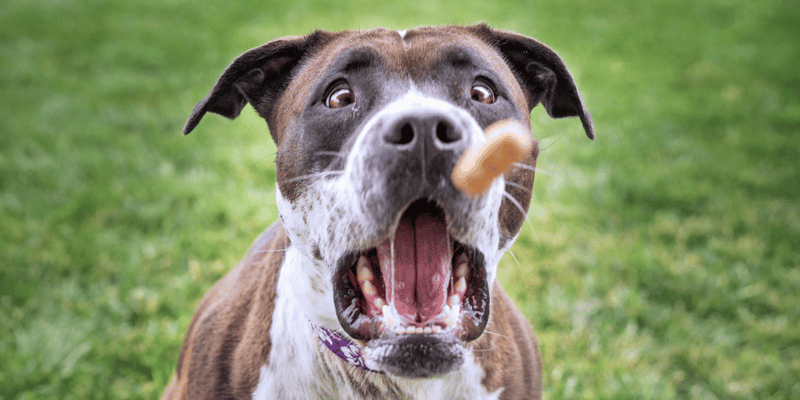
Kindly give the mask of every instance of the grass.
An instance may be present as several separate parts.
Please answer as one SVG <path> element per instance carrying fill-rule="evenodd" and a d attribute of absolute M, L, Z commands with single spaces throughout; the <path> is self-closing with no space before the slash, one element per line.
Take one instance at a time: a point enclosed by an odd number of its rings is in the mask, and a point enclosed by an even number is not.
<path fill-rule="evenodd" d="M 157 398 L 172 373 L 184 333 L 198 300 L 244 253 L 252 239 L 278 217 L 274 202 L 274 150 L 264 124 L 249 107 L 235 123 L 211 116 L 188 138 L 178 134 L 187 115 L 229 61 L 243 51 L 278 36 L 302 34 L 316 28 L 336 29 L 384 26 L 396 29 L 425 24 L 486 22 L 538 38 L 558 51 L 571 69 L 596 122 L 598 140 L 589 143 L 575 120 L 549 120 L 539 108 L 533 112 L 535 132 L 543 147 L 529 220 L 510 255 L 501 262 L 500 279 L 538 334 L 544 363 L 544 388 L 547 399 L 800 399 L 800 176 L 800 46 L 800 5 L 790 1 L 711 0 L 689 4 L 674 0 L 593 2 L 554 0 L 499 4 L 474 1 L 377 4 L 364 1 L 231 2 L 147 1 L 12 0 L 0 4 L 0 304 L 0 399 L 81 398 Z"/>

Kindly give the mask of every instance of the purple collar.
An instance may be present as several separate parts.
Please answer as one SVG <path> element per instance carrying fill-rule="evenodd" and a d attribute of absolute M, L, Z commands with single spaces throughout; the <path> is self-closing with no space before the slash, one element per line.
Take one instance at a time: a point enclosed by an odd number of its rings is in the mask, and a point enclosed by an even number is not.
<path fill-rule="evenodd" d="M 371 372 L 383 374 L 383 372 L 369 369 L 366 365 L 361 352 L 361 347 L 339 334 L 324 327 L 318 325 L 313 322 L 309 321 L 312 328 L 321 342 L 331 351 L 340 358 L 344 360 L 349 364 Z"/>

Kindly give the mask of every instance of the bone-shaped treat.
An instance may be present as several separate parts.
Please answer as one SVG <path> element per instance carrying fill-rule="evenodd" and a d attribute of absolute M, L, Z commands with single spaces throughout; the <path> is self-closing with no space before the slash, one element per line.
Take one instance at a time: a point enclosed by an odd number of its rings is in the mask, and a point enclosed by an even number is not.
<path fill-rule="evenodd" d="M 486 128 L 484 132 L 488 140 L 482 147 L 478 148 L 474 146 L 466 150 L 455 166 L 452 173 L 452 181 L 459 190 L 467 195 L 478 196 L 486 192 L 494 180 L 507 171 L 513 162 L 521 161 L 531 153 L 533 146 L 533 139 L 531 134 L 520 122 L 508 119 L 496 122 Z"/>

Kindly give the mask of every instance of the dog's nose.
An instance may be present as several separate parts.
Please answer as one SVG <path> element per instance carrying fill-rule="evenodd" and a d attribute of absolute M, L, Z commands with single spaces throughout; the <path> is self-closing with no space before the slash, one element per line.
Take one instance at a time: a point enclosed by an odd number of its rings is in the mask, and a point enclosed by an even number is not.
<path fill-rule="evenodd" d="M 430 147 L 432 151 L 455 150 L 460 147 L 465 137 L 462 124 L 454 117 L 438 110 L 422 109 L 408 111 L 399 115 L 395 115 L 394 121 L 390 121 L 382 137 L 384 144 L 391 147 L 406 148 L 419 146 Z"/>
<path fill-rule="evenodd" d="M 452 184 L 451 175 L 456 163 L 463 153 L 476 141 L 480 140 L 483 133 L 476 121 L 468 112 L 444 101 L 424 100 L 425 101 L 397 103 L 389 106 L 374 116 L 366 125 L 352 155 L 353 167 L 347 169 L 353 176 L 354 190 L 361 195 L 361 203 L 365 208 L 365 214 L 387 219 L 389 225 L 400 212 L 412 202 L 421 198 L 431 199 L 443 205 L 461 204 L 465 196 Z"/>

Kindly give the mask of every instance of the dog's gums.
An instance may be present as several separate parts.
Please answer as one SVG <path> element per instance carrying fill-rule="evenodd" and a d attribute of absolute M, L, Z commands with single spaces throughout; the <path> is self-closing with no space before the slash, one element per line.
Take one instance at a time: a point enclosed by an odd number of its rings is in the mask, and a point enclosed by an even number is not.
<path fill-rule="evenodd" d="M 353 338 L 366 342 L 372 339 L 387 339 L 405 335 L 444 335 L 457 338 L 465 342 L 473 340 L 480 336 L 488 319 L 488 284 L 485 277 L 483 257 L 475 250 L 452 239 L 446 232 L 445 216 L 442 210 L 431 202 L 419 201 L 412 204 L 401 217 L 394 235 L 369 250 L 351 253 L 342 259 L 335 275 L 334 298 L 337 315 L 343 328 Z"/>

